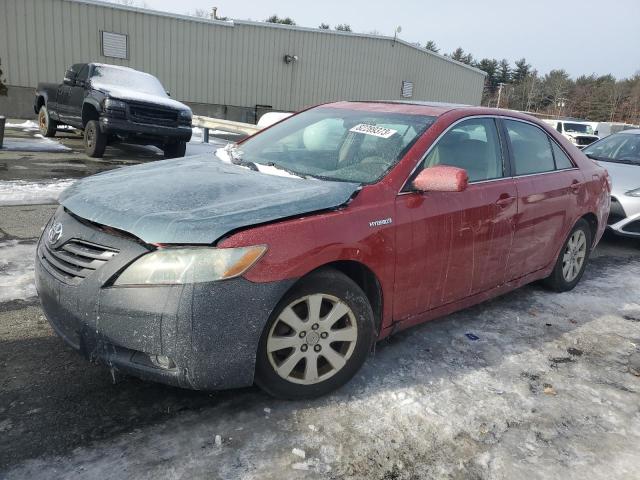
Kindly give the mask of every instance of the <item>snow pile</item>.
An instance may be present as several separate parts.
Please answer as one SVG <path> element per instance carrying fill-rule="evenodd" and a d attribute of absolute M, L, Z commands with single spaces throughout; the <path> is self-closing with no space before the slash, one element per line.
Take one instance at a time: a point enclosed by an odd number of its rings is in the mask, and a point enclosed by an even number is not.
<path fill-rule="evenodd" d="M 60 180 L 33 182 L 21 180 L 13 181 L 0 181 L 0 205 L 50 204 L 56 202 L 58 197 L 61 192 L 68 187 L 73 184 L 75 180 L 69 179 L 62 179 Z"/>
<path fill-rule="evenodd" d="M 36 295 L 34 280 L 34 266 L 35 244 L 31 243 L 21 243 L 16 240 L 10 240 L 6 241 L 0 241 L 0 303 L 20 299 L 27 299 Z"/>
<path fill-rule="evenodd" d="M 5 123 L 5 127 L 8 128 L 21 129 L 26 132 L 40 129 L 37 123 L 31 120 L 27 120 L 22 123 Z"/>
<path fill-rule="evenodd" d="M 1 151 L 13 151 L 36 152 L 49 152 L 53 153 L 62 152 L 67 152 L 72 150 L 71 148 L 67 147 L 56 141 L 48 138 L 46 138 L 39 134 L 35 134 L 33 138 L 23 138 L 5 137 Z"/>

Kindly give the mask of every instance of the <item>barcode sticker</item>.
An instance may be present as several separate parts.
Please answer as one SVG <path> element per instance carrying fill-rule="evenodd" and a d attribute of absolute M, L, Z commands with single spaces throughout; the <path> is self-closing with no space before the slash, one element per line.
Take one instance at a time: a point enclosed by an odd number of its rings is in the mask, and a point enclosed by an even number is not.
<path fill-rule="evenodd" d="M 360 133 L 374 136 L 382 138 L 388 138 L 397 133 L 397 130 L 381 127 L 373 125 L 363 124 L 358 124 L 350 129 L 351 132 Z"/>

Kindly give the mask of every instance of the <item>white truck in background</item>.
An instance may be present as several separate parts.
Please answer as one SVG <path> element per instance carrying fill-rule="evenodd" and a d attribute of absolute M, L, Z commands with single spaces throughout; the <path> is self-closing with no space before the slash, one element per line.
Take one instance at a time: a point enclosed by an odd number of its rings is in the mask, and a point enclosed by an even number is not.
<path fill-rule="evenodd" d="M 640 128 L 639 126 L 625 123 L 615 122 L 599 122 L 595 128 L 595 134 L 602 138 L 610 135 L 616 133 L 629 129 Z"/>
<path fill-rule="evenodd" d="M 544 122 L 552 126 L 572 143 L 579 148 L 583 148 L 599 139 L 599 136 L 595 134 L 593 122 L 568 120 L 552 119 L 543 119 Z"/>

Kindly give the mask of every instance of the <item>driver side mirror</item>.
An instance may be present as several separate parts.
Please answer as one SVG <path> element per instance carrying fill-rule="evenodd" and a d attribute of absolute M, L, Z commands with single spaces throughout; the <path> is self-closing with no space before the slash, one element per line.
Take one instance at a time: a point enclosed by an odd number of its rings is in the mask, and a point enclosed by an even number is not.
<path fill-rule="evenodd" d="M 468 175 L 466 170 L 457 167 L 445 165 L 439 165 L 423 169 L 417 176 L 412 183 L 413 187 L 419 191 L 424 192 L 432 191 L 447 192 L 460 192 L 465 190 L 468 185 Z"/>
<path fill-rule="evenodd" d="M 64 77 L 63 82 L 65 85 L 72 86 L 75 84 L 75 73 L 71 70 L 67 70 Z"/>

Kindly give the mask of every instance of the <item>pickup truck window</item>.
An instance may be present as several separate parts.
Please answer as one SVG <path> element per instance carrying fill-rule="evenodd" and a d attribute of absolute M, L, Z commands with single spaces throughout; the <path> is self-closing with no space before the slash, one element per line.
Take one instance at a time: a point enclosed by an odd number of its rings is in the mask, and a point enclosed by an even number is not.
<path fill-rule="evenodd" d="M 124 69 L 110 66 L 96 65 L 91 76 L 93 86 L 97 87 L 102 84 L 108 88 L 112 87 L 155 95 L 167 97 L 167 93 L 159 80 L 151 75 L 129 69 Z"/>
<path fill-rule="evenodd" d="M 87 81 L 89 70 L 89 65 L 84 65 L 80 71 L 79 72 L 76 78 L 76 82 L 80 81 L 85 82 Z"/>

